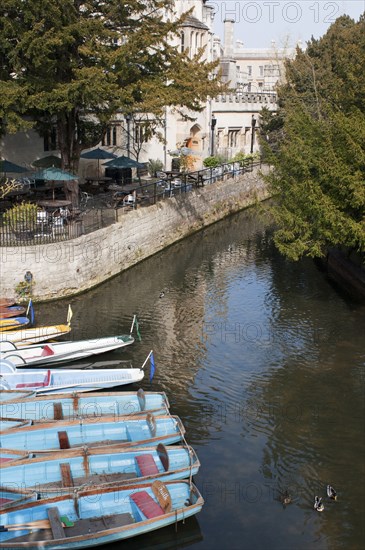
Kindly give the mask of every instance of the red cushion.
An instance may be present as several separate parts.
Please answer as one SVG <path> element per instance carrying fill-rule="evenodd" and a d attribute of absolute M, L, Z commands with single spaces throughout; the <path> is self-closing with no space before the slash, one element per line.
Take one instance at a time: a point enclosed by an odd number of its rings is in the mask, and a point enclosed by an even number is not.
<path fill-rule="evenodd" d="M 13 500 L 11 499 L 4 498 L 0 498 L 0 505 L 1 505 L 5 504 L 9 502 L 13 502 Z"/>
<path fill-rule="evenodd" d="M 0 457 L 0 463 L 1 463 L 14 460 L 13 458 L 5 457 Z"/>
<path fill-rule="evenodd" d="M 159 516 L 164 515 L 164 511 L 152 498 L 146 491 L 140 491 L 130 495 L 131 500 L 136 504 L 141 511 L 146 517 L 148 519 L 154 518 Z"/>
<path fill-rule="evenodd" d="M 153 456 L 150 454 L 144 454 L 146 455 L 141 455 L 136 457 L 136 461 L 138 465 L 141 472 L 142 476 L 146 476 L 158 474 L 159 472 L 154 460 Z"/>

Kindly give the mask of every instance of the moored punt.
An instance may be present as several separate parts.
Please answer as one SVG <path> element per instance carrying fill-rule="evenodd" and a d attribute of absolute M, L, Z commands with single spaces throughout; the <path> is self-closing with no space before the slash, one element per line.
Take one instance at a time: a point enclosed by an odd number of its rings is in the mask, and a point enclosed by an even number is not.
<path fill-rule="evenodd" d="M 185 431 L 182 422 L 178 417 L 169 415 L 155 416 L 149 414 L 141 416 L 128 416 L 121 420 L 109 417 L 68 421 L 61 421 L 50 423 L 42 423 L 23 428 L 15 428 L 0 433 L 0 446 L 9 449 L 23 450 L 36 453 L 62 449 L 81 447 L 85 445 L 92 446 L 115 445 L 132 446 L 151 446 L 159 443 L 172 444 L 181 440 Z"/>
<path fill-rule="evenodd" d="M 201 465 L 193 449 L 188 446 L 165 446 L 160 444 L 156 447 L 128 448 L 85 448 L 63 451 L 40 457 L 5 464 L 2 471 L 4 480 L 3 484 L 6 488 L 8 479 L 11 487 L 16 486 L 36 491 L 41 498 L 45 498 L 87 488 L 93 486 L 104 486 L 108 485 L 152 482 L 156 479 L 167 481 L 182 479 L 196 475 Z"/>
<path fill-rule="evenodd" d="M 0 307 L 0 319 L 4 319 L 18 316 L 23 314 L 26 312 L 26 308 L 22 306 L 20 306 L 14 305 L 16 306 L 4 307 Z"/>
<path fill-rule="evenodd" d="M 10 359 L 14 365 L 21 367 L 34 366 L 63 363 L 73 361 L 119 349 L 130 345 L 134 342 L 134 338 L 130 335 L 119 335 L 115 336 L 86 340 L 58 342 L 44 344 L 20 345 L 13 342 L 4 341 L 0 342 L 0 355 L 2 359 Z"/>
<path fill-rule="evenodd" d="M 0 404 L 6 402 L 4 401 L 9 401 L 17 399 L 25 399 L 31 397 L 35 395 L 35 391 L 28 391 L 8 390 L 0 389 Z"/>
<path fill-rule="evenodd" d="M 0 416 L 0 432 L 6 431 L 10 429 L 24 427 L 32 425 L 32 420 L 17 419 L 1 418 Z"/>
<path fill-rule="evenodd" d="M 49 340 L 68 334 L 71 330 L 71 326 L 64 324 L 60 324 L 60 325 L 36 327 L 0 332 L 0 341 L 4 341 L 4 340 L 16 343 L 19 346 L 29 345 L 29 343 L 35 343 Z"/>
<path fill-rule="evenodd" d="M 34 490 L 20 489 L 14 488 L 15 486 L 14 484 L 13 487 L 4 487 L 0 486 L 0 510 L 8 509 L 12 507 L 14 504 L 18 504 L 37 500 L 38 495 Z"/>
<path fill-rule="evenodd" d="M 15 300 L 13 299 L 6 298 L 0 297 L 0 307 L 4 308 L 7 307 L 13 306 L 15 304 Z"/>
<path fill-rule="evenodd" d="M 0 467 L 4 466 L 6 464 L 14 463 L 14 461 L 25 459 L 29 458 L 30 457 L 29 453 L 22 451 L 3 449 L 0 448 Z"/>
<path fill-rule="evenodd" d="M 176 523 L 201 511 L 204 501 L 197 488 L 191 483 L 184 481 L 163 483 L 156 481 L 151 484 L 133 485 L 83 491 L 70 496 L 63 496 L 18 506 L 0 515 L 1 530 L 0 535 L 0 548 L 18 550 L 25 548 L 46 548 L 52 550 L 83 548 L 88 548 L 122 540 Z"/>
<path fill-rule="evenodd" d="M 99 418 L 103 416 L 112 415 L 116 418 L 128 415 L 145 414 L 149 412 L 156 414 L 168 414 L 169 405 L 165 392 L 144 392 L 141 388 L 136 392 L 118 392 L 54 394 L 50 397 L 46 396 L 38 396 L 32 400 L 26 399 L 16 399 L 2 403 L 0 398 L 0 417 L 11 419 L 18 418 L 35 421 L 46 421 L 81 418 Z"/>
<path fill-rule="evenodd" d="M 33 390 L 36 394 L 67 393 L 73 391 L 84 392 L 93 391 L 99 389 L 109 388 L 141 381 L 144 376 L 144 372 L 143 368 L 124 368 L 85 370 L 75 369 L 61 369 L 51 370 L 33 369 L 19 370 L 8 360 L 0 359 L 0 388 L 5 389 L 10 389 Z"/>
<path fill-rule="evenodd" d="M 26 317 L 14 317 L 10 318 L 0 319 L 0 331 L 12 331 L 15 329 L 28 325 L 31 321 Z"/>

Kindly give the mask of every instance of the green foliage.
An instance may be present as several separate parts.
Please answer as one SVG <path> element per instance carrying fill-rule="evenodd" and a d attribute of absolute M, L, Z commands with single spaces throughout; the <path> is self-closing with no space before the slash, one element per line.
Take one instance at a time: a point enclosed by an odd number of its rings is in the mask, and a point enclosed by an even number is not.
<path fill-rule="evenodd" d="M 209 156 L 211 157 L 206 157 L 203 161 L 203 165 L 208 168 L 214 168 L 222 164 L 222 160 L 220 157 L 216 156 Z"/>
<path fill-rule="evenodd" d="M 330 246 L 338 247 L 342 246 L 362 252 L 365 248 L 365 98 L 363 91 L 365 87 L 364 72 L 361 68 L 365 65 L 365 21 L 363 16 L 357 23 L 345 16 L 338 19 L 323 38 L 311 41 L 306 52 L 298 51 L 296 59 L 287 62 L 286 83 L 278 89 L 281 108 L 277 117 L 265 119 L 270 131 L 277 132 L 281 139 L 265 142 L 275 167 L 268 179 L 279 200 L 273 214 L 279 227 L 275 235 L 275 242 L 281 252 L 295 261 L 303 256 L 318 257 L 324 255 Z"/>
<path fill-rule="evenodd" d="M 151 177 L 156 177 L 156 172 L 161 171 L 163 167 L 163 162 L 159 159 L 153 160 L 155 159 L 149 159 L 148 164 L 148 172 Z"/>
<path fill-rule="evenodd" d="M 238 162 L 240 162 L 241 166 L 246 166 L 250 164 L 252 162 L 259 159 L 260 158 L 260 154 L 258 152 L 246 154 L 243 152 L 238 152 L 232 157 L 231 161 Z"/>
<path fill-rule="evenodd" d="M 15 287 L 15 294 L 20 302 L 22 302 L 28 300 L 32 298 L 33 292 L 33 287 L 35 283 L 34 281 L 29 282 L 25 281 L 20 281 Z"/>
<path fill-rule="evenodd" d="M 49 123 L 57 126 L 59 145 L 64 166 L 75 169 L 81 150 L 95 144 L 101 139 L 104 129 L 115 113 L 121 110 L 128 113 L 145 112 L 162 118 L 165 106 L 176 106 L 181 110 L 185 107 L 194 111 L 202 110 L 207 96 L 214 97 L 223 90 L 219 78 L 210 78 L 217 63 L 205 63 L 202 49 L 192 59 L 173 44 L 172 38 L 178 36 L 186 14 L 180 18 L 171 17 L 174 7 L 172 0 L 131 0 L 125 3 L 118 0 L 83 2 L 76 0 L 34 0 L 27 2 L 20 0 L 1 0 L 0 11 L 0 86 L 1 97 L 0 118 L 6 121 L 7 133 L 24 125 L 23 115 L 30 115 L 44 131 Z M 94 122 L 94 128 L 86 127 L 89 121 Z"/>
<path fill-rule="evenodd" d="M 4 224 L 12 226 L 21 226 L 24 228 L 34 228 L 35 223 L 36 223 L 38 207 L 34 204 L 25 202 L 23 202 L 14 206 L 10 209 L 5 212 L 3 216 L 3 220 Z"/>

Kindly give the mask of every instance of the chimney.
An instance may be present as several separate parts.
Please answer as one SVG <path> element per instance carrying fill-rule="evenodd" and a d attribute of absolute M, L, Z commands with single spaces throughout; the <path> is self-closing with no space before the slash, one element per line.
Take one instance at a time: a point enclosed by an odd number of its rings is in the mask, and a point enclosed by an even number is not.
<path fill-rule="evenodd" d="M 234 40 L 234 25 L 235 21 L 233 19 L 229 19 L 224 21 L 224 57 L 229 59 L 233 58 L 234 46 L 233 48 Z"/>

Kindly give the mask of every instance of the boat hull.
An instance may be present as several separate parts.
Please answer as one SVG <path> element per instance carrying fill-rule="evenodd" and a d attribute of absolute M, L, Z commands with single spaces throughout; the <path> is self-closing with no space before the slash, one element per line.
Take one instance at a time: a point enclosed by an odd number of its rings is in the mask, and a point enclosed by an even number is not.
<path fill-rule="evenodd" d="M 150 412 L 154 414 L 168 414 L 169 405 L 165 392 L 145 392 L 141 389 L 136 392 L 119 392 L 56 394 L 52 394 L 52 397 L 38 396 L 34 399 L 15 399 L 11 401 L 0 402 L 0 418 L 32 420 L 38 422 L 45 422 L 63 420 L 73 420 L 79 418 L 99 418 L 112 414 L 116 419 L 127 415 L 144 414 Z"/>
<path fill-rule="evenodd" d="M 23 489 L 36 491 L 41 498 L 47 498 L 93 487 L 102 487 L 135 483 L 147 483 L 158 479 L 164 482 L 183 479 L 197 475 L 200 465 L 199 461 L 193 449 L 187 446 L 169 446 L 159 445 L 155 447 L 145 447 L 128 449 L 115 447 L 109 449 L 101 448 L 92 448 L 58 452 L 51 455 L 25 460 L 18 463 L 12 462 L 3 466 L 2 472 L 4 479 L 11 480 L 10 487 L 22 487 Z M 9 484 L 4 481 L 4 489 Z"/>
<path fill-rule="evenodd" d="M 53 326 L 37 327 L 1 332 L 0 333 L 0 341 L 8 341 L 16 343 L 19 346 L 29 345 L 29 343 L 36 343 L 54 339 L 67 334 L 71 331 L 71 327 L 68 325 L 57 325 Z"/>
<path fill-rule="evenodd" d="M 9 526 L 11 530 L 0 533 L 0 548 L 13 549 L 30 549 L 47 548 L 51 550 L 61 550 L 79 548 L 89 548 L 123 540 L 174 524 L 196 514 L 201 511 L 204 501 L 196 487 L 188 482 L 169 482 L 162 486 L 162 493 L 172 500 L 170 507 L 165 511 L 161 508 L 162 504 L 154 491 L 155 484 L 132 485 L 122 488 L 88 491 L 77 494 L 77 502 L 78 516 L 75 507 L 75 498 L 61 497 L 15 507 L 14 509 L 0 515 L 0 524 Z M 10 527 L 28 522 L 34 518 L 45 521 L 54 515 L 64 517 L 75 525 L 63 528 L 61 537 L 53 538 L 51 529 L 36 530 L 29 527 Z M 136 502 L 144 498 L 150 500 L 158 511 L 151 517 L 145 516 Z M 17 537 L 18 541 L 12 539 Z"/>
<path fill-rule="evenodd" d="M 172 444 L 181 440 L 185 432 L 182 422 L 178 417 L 169 415 L 154 416 L 148 413 L 147 415 L 127 417 L 122 420 L 111 417 L 69 421 L 61 421 L 54 423 L 37 424 L 26 428 L 15 428 L 0 433 L 0 446 L 7 449 L 21 450 L 36 453 L 87 446 L 121 445 L 125 447 L 136 446 L 151 446 L 159 443 Z"/>
<path fill-rule="evenodd" d="M 10 361 L 4 360 L 0 360 L 0 371 L 1 375 L 0 388 L 14 390 L 34 391 L 37 395 L 44 394 L 78 392 L 91 392 L 100 389 L 106 389 L 128 384 L 139 382 L 144 378 L 144 370 L 131 368 L 127 369 L 101 369 L 91 370 L 69 369 L 50 370 L 28 369 L 19 371 L 11 365 Z"/>
<path fill-rule="evenodd" d="M 108 337 L 92 340 L 61 342 L 57 342 L 49 344 L 13 347 L 14 348 L 3 352 L 4 342 L 2 347 L 0 341 L 0 354 L 1 358 L 11 360 L 12 363 L 18 367 L 22 367 L 64 363 L 78 360 L 123 348 L 134 343 L 134 338 L 129 335 L 117 335 L 119 336 Z"/>

